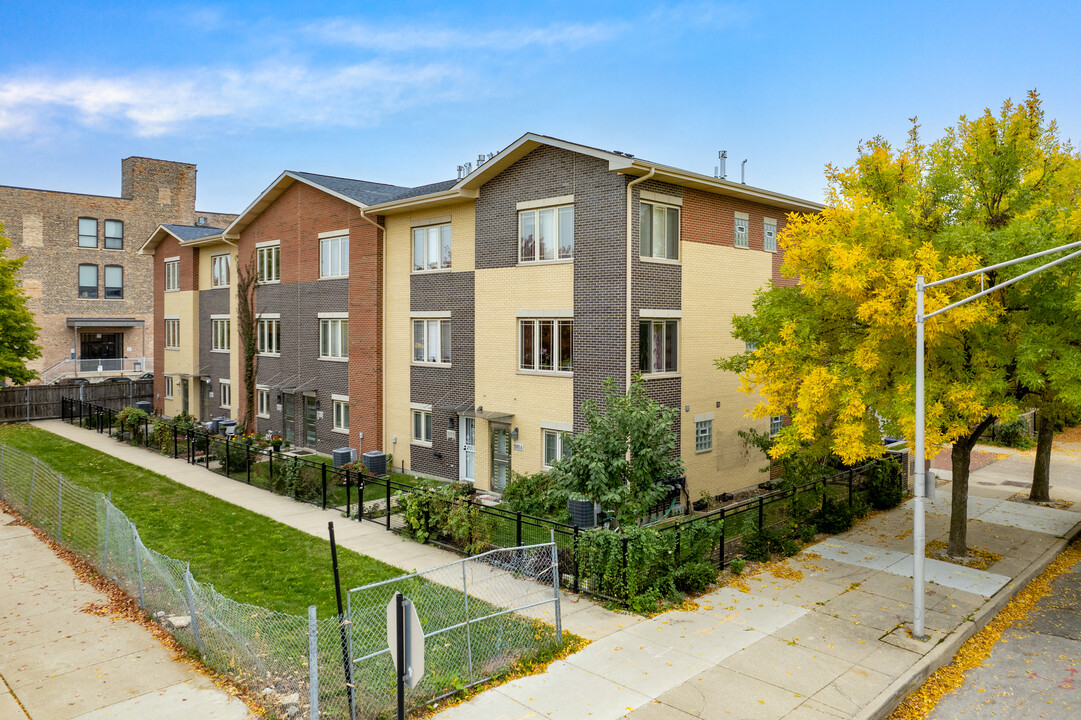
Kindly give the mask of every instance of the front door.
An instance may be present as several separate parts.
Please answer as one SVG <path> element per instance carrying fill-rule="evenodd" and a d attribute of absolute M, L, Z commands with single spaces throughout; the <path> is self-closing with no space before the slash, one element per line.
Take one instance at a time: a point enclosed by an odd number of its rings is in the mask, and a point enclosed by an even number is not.
<path fill-rule="evenodd" d="M 475 478 L 475 418 L 461 416 L 460 421 L 460 479 L 465 482 L 474 482 Z"/>
<path fill-rule="evenodd" d="M 492 437 L 492 471 L 491 488 L 497 492 L 503 492 L 509 479 L 510 469 L 510 427 L 503 425 L 491 425 Z"/>
<path fill-rule="evenodd" d="M 317 438 L 316 425 L 317 415 L 316 398 L 312 396 L 304 395 L 304 415 L 305 443 L 306 447 L 312 448 L 316 448 Z"/>
<path fill-rule="evenodd" d="M 180 380 L 182 407 L 182 411 L 184 414 L 188 414 L 190 409 L 189 388 L 189 381 L 186 377 Z"/>
<path fill-rule="evenodd" d="M 283 413 L 284 439 L 292 444 L 295 440 L 294 426 L 295 426 L 294 418 L 295 408 L 293 394 L 283 393 Z"/>

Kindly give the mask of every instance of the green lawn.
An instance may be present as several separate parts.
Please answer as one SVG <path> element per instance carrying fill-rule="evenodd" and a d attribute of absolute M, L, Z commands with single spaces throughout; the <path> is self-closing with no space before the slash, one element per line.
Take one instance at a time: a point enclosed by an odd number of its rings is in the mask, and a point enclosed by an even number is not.
<path fill-rule="evenodd" d="M 190 562 L 192 573 L 201 582 L 214 584 L 217 590 L 236 601 L 254 604 L 290 614 L 306 615 L 308 605 L 316 604 L 321 618 L 336 611 L 329 542 L 174 482 L 165 477 L 27 425 L 0 425 L 0 441 L 31 453 L 65 475 L 66 479 L 95 491 L 112 493 L 113 503 L 135 523 L 145 545 L 169 556 Z M 403 574 L 399 569 L 341 547 L 338 552 L 343 587 L 353 587 Z M 336 524 L 351 522 L 339 519 Z"/>

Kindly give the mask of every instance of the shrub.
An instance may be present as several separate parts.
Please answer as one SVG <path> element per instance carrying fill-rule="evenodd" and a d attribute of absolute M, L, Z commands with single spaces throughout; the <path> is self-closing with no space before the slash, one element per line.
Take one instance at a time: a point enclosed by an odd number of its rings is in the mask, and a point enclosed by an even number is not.
<path fill-rule="evenodd" d="M 275 492 L 293 497 L 299 501 L 311 502 L 322 497 L 321 481 L 313 472 L 305 472 L 306 468 L 300 458 L 288 458 L 274 464 L 276 476 L 273 487 Z"/>
<path fill-rule="evenodd" d="M 730 564 L 730 569 L 733 574 L 737 576 L 741 575 L 746 565 L 746 559 L 739 557 L 732 560 Z"/>
<path fill-rule="evenodd" d="M 770 528 L 760 529 L 756 525 L 751 531 L 743 536 L 743 552 L 745 557 L 751 561 L 768 562 L 773 552 L 781 552 L 783 536 L 781 532 Z"/>
<path fill-rule="evenodd" d="M 695 561 L 684 564 L 673 573 L 673 578 L 676 589 L 681 592 L 688 593 L 697 593 L 703 591 L 716 580 L 719 571 L 712 563 L 704 561 Z"/>
<path fill-rule="evenodd" d="M 512 472 L 512 476 L 503 493 L 503 498 L 509 508 L 517 512 L 564 522 L 569 520 L 567 505 L 568 491 L 557 483 L 548 473 L 540 472 L 527 475 Z"/>
<path fill-rule="evenodd" d="M 875 509 L 882 510 L 889 509 L 897 506 L 903 500 L 902 473 L 900 463 L 896 457 L 891 457 L 875 463 L 868 473 L 870 502 Z"/>
<path fill-rule="evenodd" d="M 826 495 L 823 501 L 821 510 L 818 515 L 817 524 L 821 531 L 832 534 L 843 532 L 851 527 L 855 518 L 855 512 L 849 506 L 847 499 L 835 500 Z"/>
<path fill-rule="evenodd" d="M 799 524 L 799 537 L 801 542 L 808 543 L 812 541 L 817 533 L 818 530 L 816 524 L 809 522 Z"/>
<path fill-rule="evenodd" d="M 426 542 L 430 539 L 444 539 L 453 540 L 449 525 L 450 514 L 457 503 L 464 503 L 468 491 L 466 487 L 457 483 L 438 483 L 432 480 L 422 479 L 417 485 L 414 491 L 403 493 L 399 502 L 404 514 L 404 520 L 412 535 L 419 542 Z M 428 517 L 427 525 L 425 521 L 425 513 Z"/>
<path fill-rule="evenodd" d="M 1020 418 L 1012 421 L 996 424 L 993 429 L 993 435 L 995 441 L 1010 447 L 1021 449 L 1030 449 L 1034 444 L 1029 434 L 1029 429 L 1027 423 Z"/>
<path fill-rule="evenodd" d="M 143 410 L 132 407 L 125 407 L 119 411 L 116 417 L 117 425 L 130 433 L 130 444 L 137 445 L 142 443 L 145 424 L 149 419 L 149 415 Z"/>
<path fill-rule="evenodd" d="M 221 466 L 223 473 L 226 468 L 226 457 L 228 454 L 228 468 L 230 472 L 246 472 L 249 460 L 248 443 L 241 441 L 236 442 L 221 442 L 216 445 L 215 450 L 215 455 Z"/>
<path fill-rule="evenodd" d="M 173 444 L 173 425 L 164 419 L 157 419 L 152 426 L 151 434 L 154 444 L 159 448 L 161 455 L 171 455 L 174 449 Z"/>
<path fill-rule="evenodd" d="M 470 555 L 486 551 L 491 547 L 495 529 L 495 520 L 493 516 L 482 511 L 480 507 L 467 501 L 465 497 L 461 497 L 452 502 L 447 518 L 447 528 L 455 545 Z"/>

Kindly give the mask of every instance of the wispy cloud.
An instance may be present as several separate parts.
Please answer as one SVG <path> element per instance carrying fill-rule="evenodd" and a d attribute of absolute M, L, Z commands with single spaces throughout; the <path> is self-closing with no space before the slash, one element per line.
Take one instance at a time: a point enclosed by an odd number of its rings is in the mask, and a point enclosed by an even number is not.
<path fill-rule="evenodd" d="M 350 46 L 384 52 L 407 52 L 421 50 L 438 50 L 481 49 L 503 51 L 512 51 L 536 47 L 559 47 L 580 48 L 610 41 L 621 35 L 627 28 L 627 24 L 616 21 L 608 21 L 589 24 L 575 23 L 552 23 L 543 27 L 524 27 L 512 29 L 468 29 L 437 26 L 400 24 L 381 26 L 350 18 L 333 18 L 310 23 L 304 29 L 305 33 L 323 42 Z"/>
<path fill-rule="evenodd" d="M 659 6 L 650 13 L 649 19 L 654 22 L 679 25 L 684 29 L 714 30 L 726 28 L 741 24 L 748 20 L 750 13 L 749 9 L 742 3 L 721 3 L 708 1 L 688 2 Z"/>
<path fill-rule="evenodd" d="M 401 64 L 374 61 L 322 69 L 293 62 L 264 63 L 254 68 L 177 70 L 106 76 L 81 75 L 70 77 L 24 75 L 0 77 L 0 134 L 32 136 L 58 118 L 92 128 L 120 125 L 140 136 L 154 136 L 182 130 L 195 123 L 227 123 L 232 126 L 265 126 L 276 127 L 324 125 L 349 126 L 367 124 L 412 105 L 453 98 L 463 89 L 464 71 L 441 63 Z"/>

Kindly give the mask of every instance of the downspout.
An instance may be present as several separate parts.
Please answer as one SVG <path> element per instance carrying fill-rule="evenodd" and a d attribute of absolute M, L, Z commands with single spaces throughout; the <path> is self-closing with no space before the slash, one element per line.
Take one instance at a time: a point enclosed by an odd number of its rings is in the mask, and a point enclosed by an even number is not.
<path fill-rule="evenodd" d="M 626 379 L 625 390 L 630 389 L 632 375 L 631 371 L 632 363 L 631 356 L 632 310 L 632 250 L 633 244 L 632 221 L 632 198 L 633 186 L 653 177 L 656 171 L 656 167 L 651 167 L 649 173 L 627 184 L 626 211 L 627 252 L 626 261 L 626 331 L 625 354 L 625 375 Z"/>
<path fill-rule="evenodd" d="M 386 366 L 386 307 L 388 294 L 387 289 L 387 233 L 386 228 L 365 214 L 365 209 L 360 207 L 360 217 L 382 231 L 382 239 L 383 251 L 381 273 L 381 288 L 382 296 L 381 319 L 381 343 L 380 352 L 381 358 L 380 369 L 382 410 L 380 421 L 381 434 L 380 439 L 382 448 L 386 448 L 387 397 L 385 372 Z"/>

